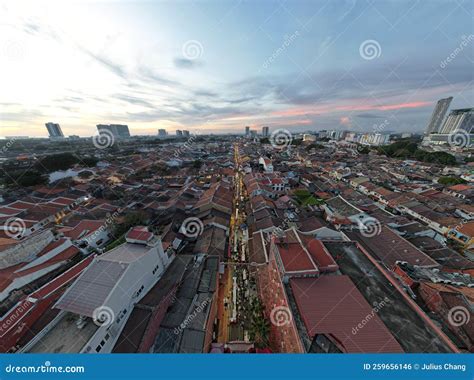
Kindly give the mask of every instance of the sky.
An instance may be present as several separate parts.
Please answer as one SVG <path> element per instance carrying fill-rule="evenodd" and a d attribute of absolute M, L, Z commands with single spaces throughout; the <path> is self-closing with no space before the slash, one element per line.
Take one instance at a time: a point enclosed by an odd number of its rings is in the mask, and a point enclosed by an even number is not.
<path fill-rule="evenodd" d="M 355 131 L 420 132 L 425 129 L 437 100 L 444 97 L 454 96 L 451 108 L 474 107 L 474 3 L 469 0 L 404 0 L 224 1 L 10 1 L 0 0 L 0 136 L 47 136 L 45 122 L 59 122 L 65 135 L 91 136 L 96 133 L 96 124 L 107 123 L 128 124 L 132 135 L 155 135 L 160 127 L 173 134 L 176 129 L 185 129 L 195 133 L 242 133 L 246 125 L 258 130 L 267 125 L 271 131 L 282 128 L 295 132 L 310 130 L 341 129 Z"/>

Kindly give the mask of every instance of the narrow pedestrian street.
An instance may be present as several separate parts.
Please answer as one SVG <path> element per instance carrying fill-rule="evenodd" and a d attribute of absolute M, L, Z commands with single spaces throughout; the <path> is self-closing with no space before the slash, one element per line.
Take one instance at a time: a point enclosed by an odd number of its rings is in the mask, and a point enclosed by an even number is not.
<path fill-rule="evenodd" d="M 238 144 L 234 144 L 234 162 L 235 166 L 234 185 L 233 213 L 231 219 L 229 237 L 229 250 L 224 273 L 222 277 L 222 285 L 219 294 L 219 316 L 220 314 L 218 343 L 241 342 L 252 343 L 249 333 L 252 323 L 251 313 L 252 305 L 257 297 L 255 278 L 250 278 L 249 263 L 249 251 L 248 244 L 249 236 L 246 219 L 247 215 L 245 210 L 248 198 L 243 182 L 243 174 L 241 170 L 241 159 L 239 152 Z"/>

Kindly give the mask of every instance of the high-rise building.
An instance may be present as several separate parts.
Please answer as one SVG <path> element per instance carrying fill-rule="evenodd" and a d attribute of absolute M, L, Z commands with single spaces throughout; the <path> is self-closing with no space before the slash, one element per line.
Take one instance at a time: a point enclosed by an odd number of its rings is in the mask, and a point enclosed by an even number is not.
<path fill-rule="evenodd" d="M 424 134 L 428 135 L 434 133 L 438 133 L 447 111 L 453 98 L 452 96 L 447 98 L 439 100 L 433 112 L 429 123 Z"/>
<path fill-rule="evenodd" d="M 48 131 L 49 135 L 49 137 L 53 138 L 64 137 L 64 136 L 59 124 L 57 123 L 47 122 L 49 123 L 45 123 L 45 125 Z"/>
<path fill-rule="evenodd" d="M 245 136 L 249 136 L 250 134 L 250 126 L 246 126 L 245 129 Z"/>
<path fill-rule="evenodd" d="M 129 129 L 127 125 L 113 124 L 108 125 L 102 124 L 100 124 L 96 126 L 99 133 L 99 134 L 103 131 L 107 131 L 107 132 L 112 134 L 115 138 L 125 138 L 130 137 L 130 134 Z"/>
<path fill-rule="evenodd" d="M 184 130 L 182 131 L 183 133 L 184 138 L 185 137 L 189 137 L 190 135 L 190 134 L 189 130 Z"/>
<path fill-rule="evenodd" d="M 264 126 L 263 128 L 262 126 L 262 136 L 265 137 L 269 136 L 269 128 L 268 126 Z"/>
<path fill-rule="evenodd" d="M 183 134 L 182 130 L 176 130 L 176 136 L 178 137 L 182 137 L 183 135 Z"/>
<path fill-rule="evenodd" d="M 167 136 L 167 133 L 165 129 L 158 129 L 158 136 L 161 138 L 163 138 Z"/>
<path fill-rule="evenodd" d="M 447 134 L 454 133 L 461 130 L 471 133 L 474 126 L 474 108 L 467 108 L 461 109 L 452 110 L 449 115 L 439 133 L 442 134 Z"/>

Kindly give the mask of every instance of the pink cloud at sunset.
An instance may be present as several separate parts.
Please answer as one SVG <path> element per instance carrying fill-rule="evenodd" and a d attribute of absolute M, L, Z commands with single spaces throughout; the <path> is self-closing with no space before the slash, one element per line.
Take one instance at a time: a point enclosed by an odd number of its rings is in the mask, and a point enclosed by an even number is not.
<path fill-rule="evenodd" d="M 403 109 L 409 109 L 423 107 L 432 105 L 432 102 L 422 101 L 415 101 L 417 102 L 412 102 L 389 104 L 384 105 L 354 104 L 350 104 L 335 106 L 326 105 L 313 107 L 288 109 L 281 111 L 276 111 L 271 114 L 272 116 L 283 117 L 290 117 L 306 115 L 314 115 L 338 112 L 370 111 L 378 110 L 381 111 L 391 111 Z"/>
<path fill-rule="evenodd" d="M 348 117 L 341 117 L 340 120 L 340 124 L 345 125 L 350 125 L 351 123 L 350 118 Z"/>

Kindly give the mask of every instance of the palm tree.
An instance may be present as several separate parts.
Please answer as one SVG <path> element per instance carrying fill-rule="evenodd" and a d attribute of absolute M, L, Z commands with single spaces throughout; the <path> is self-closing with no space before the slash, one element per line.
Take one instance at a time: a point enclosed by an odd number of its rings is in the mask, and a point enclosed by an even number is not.
<path fill-rule="evenodd" d="M 268 321 L 261 315 L 258 317 L 253 319 L 250 329 L 249 334 L 252 340 L 257 348 L 263 348 L 268 347 L 269 343 L 269 335 L 270 329 Z"/>
<path fill-rule="evenodd" d="M 256 297 L 250 301 L 250 313 L 249 313 L 251 321 L 250 325 L 249 334 L 251 339 L 254 343 L 257 348 L 263 348 L 268 347 L 269 343 L 269 338 L 270 326 L 267 320 L 264 315 L 264 309 L 262 304 L 259 299 Z"/>

